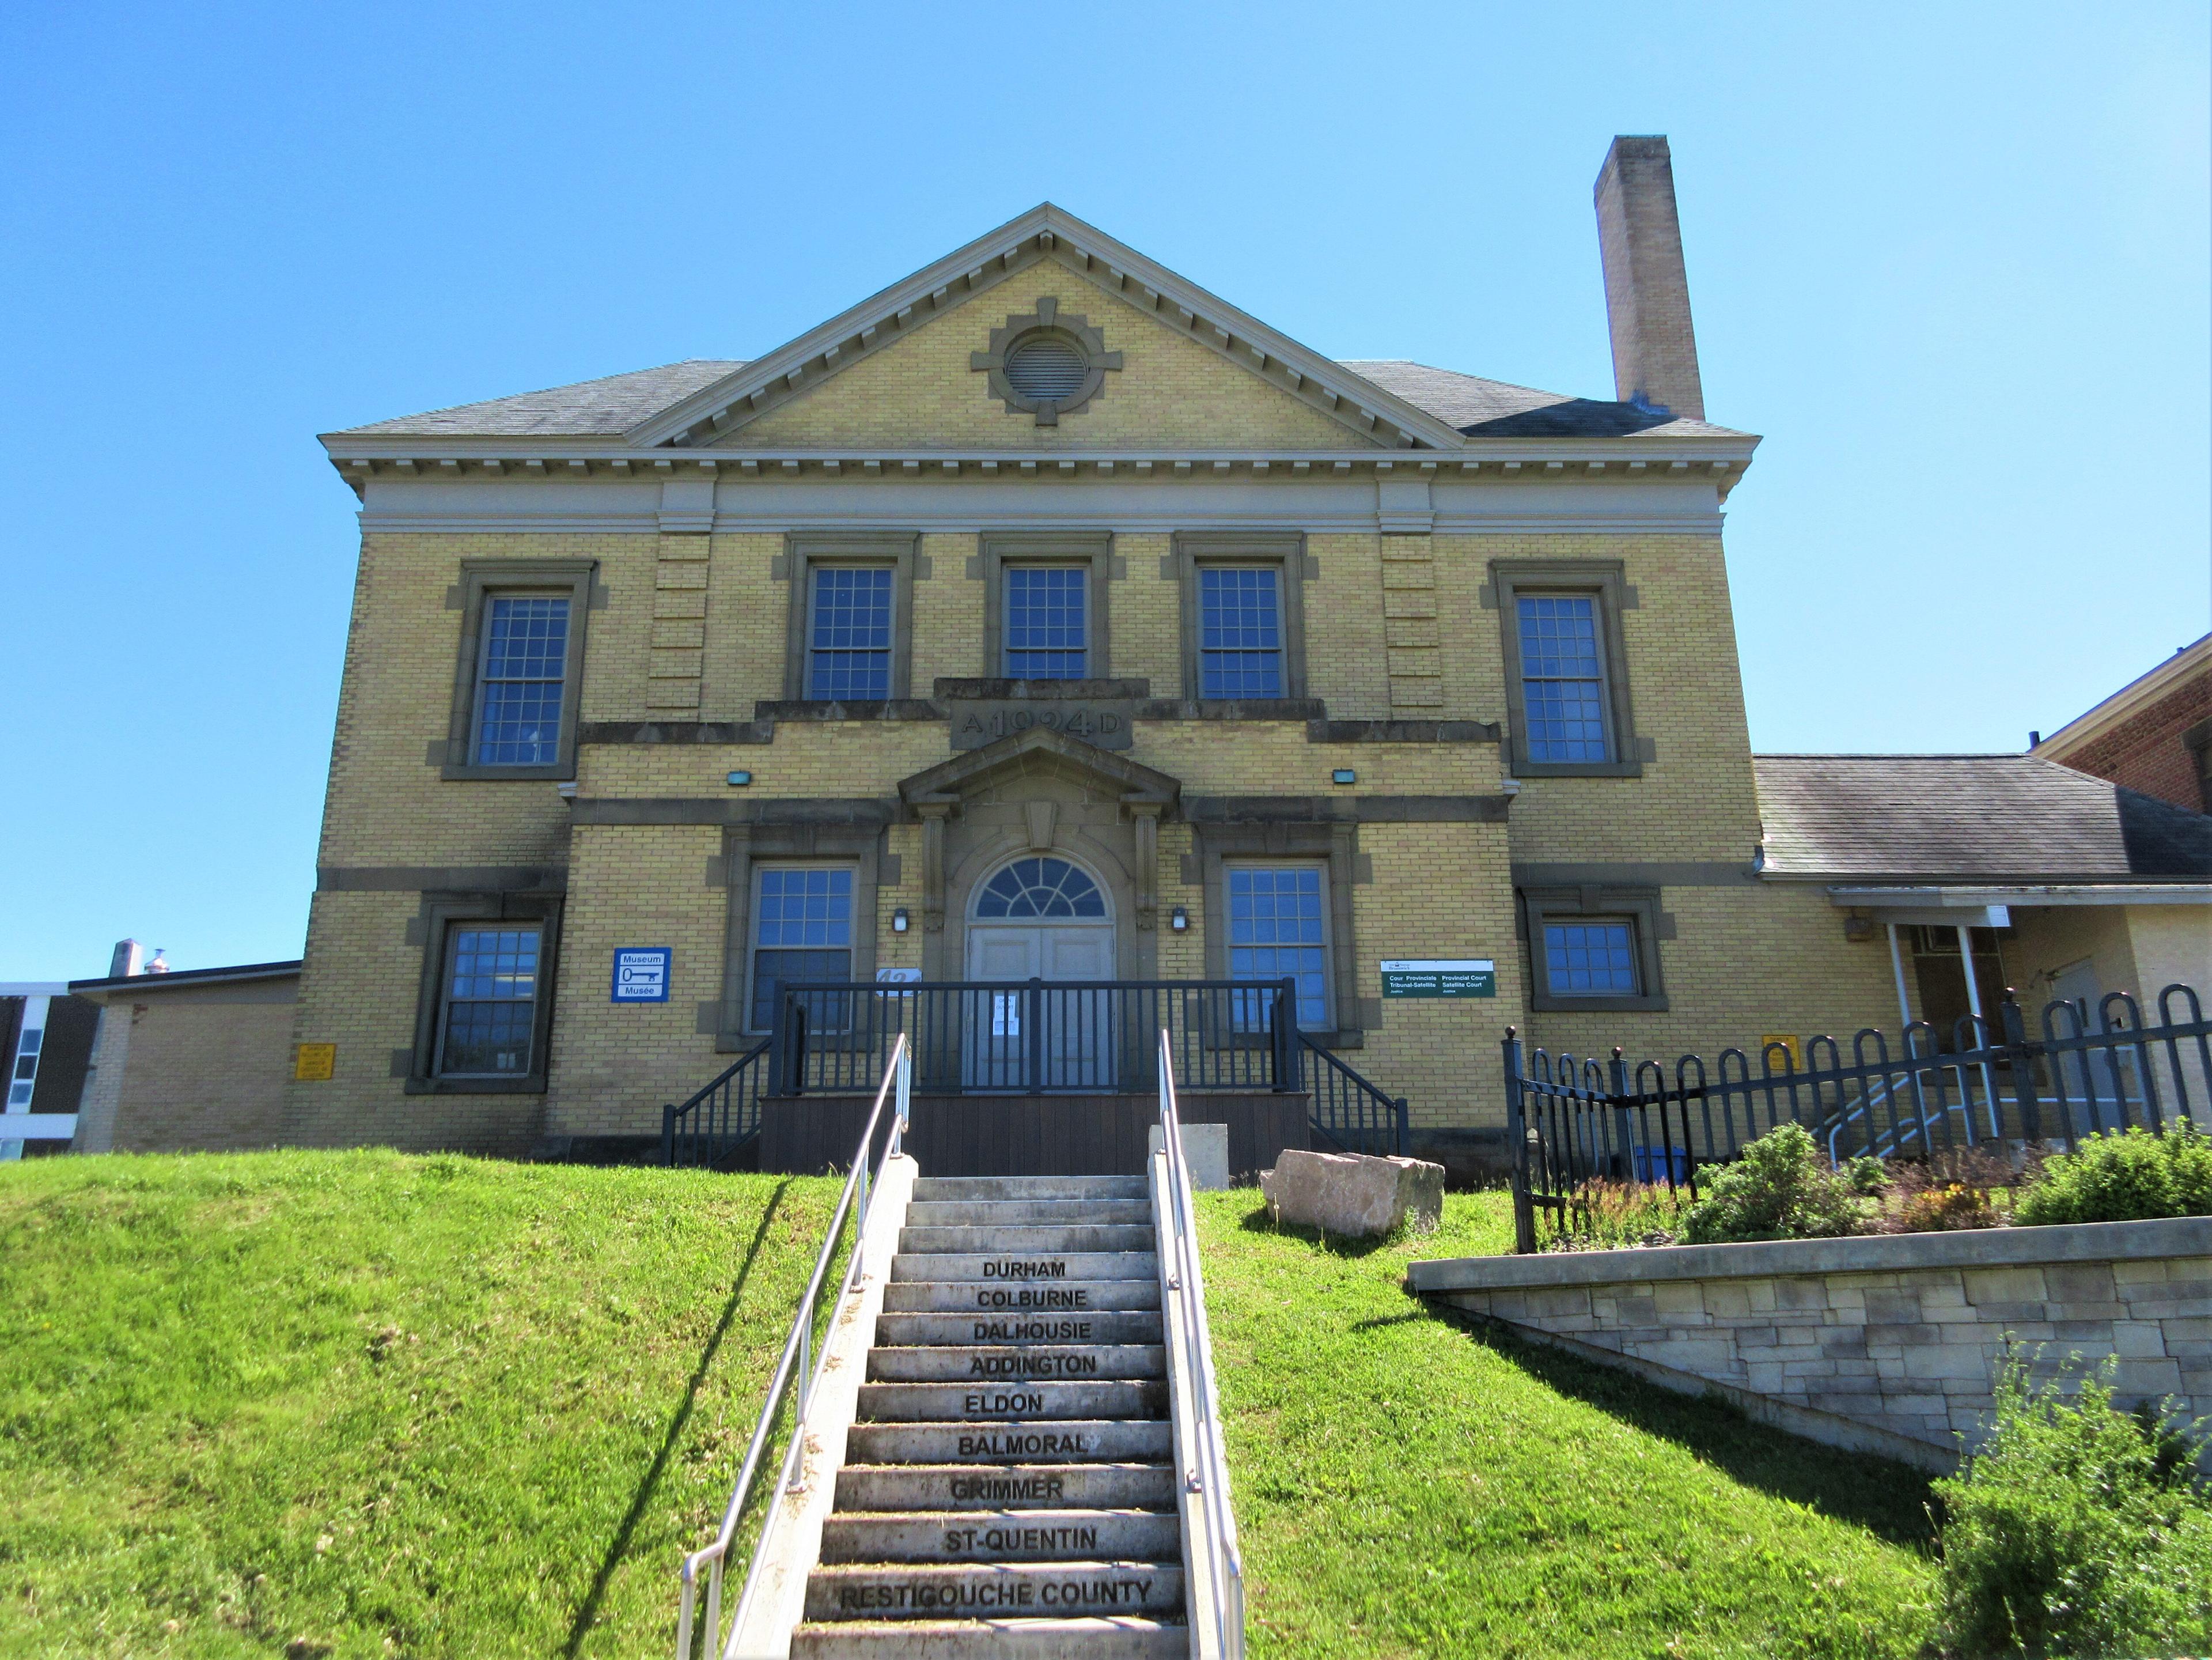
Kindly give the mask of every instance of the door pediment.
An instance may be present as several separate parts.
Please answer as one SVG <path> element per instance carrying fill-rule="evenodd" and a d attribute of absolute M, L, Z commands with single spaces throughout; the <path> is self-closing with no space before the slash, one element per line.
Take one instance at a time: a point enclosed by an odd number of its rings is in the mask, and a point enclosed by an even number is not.
<path fill-rule="evenodd" d="M 900 798 L 910 807 L 956 806 L 978 794 L 1018 781 L 1073 782 L 1085 791 L 1139 810 L 1148 806 L 1154 815 L 1170 807 L 1179 800 L 1181 781 L 1122 757 L 1043 727 L 1034 727 L 960 754 L 899 781 Z"/>

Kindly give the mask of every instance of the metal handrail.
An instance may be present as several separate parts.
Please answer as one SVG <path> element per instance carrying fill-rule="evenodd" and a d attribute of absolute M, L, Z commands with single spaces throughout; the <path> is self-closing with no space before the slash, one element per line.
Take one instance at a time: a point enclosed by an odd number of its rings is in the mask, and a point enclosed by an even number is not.
<path fill-rule="evenodd" d="M 763 1038 L 682 1104 L 663 1106 L 662 1163 L 672 1167 L 678 1161 L 680 1134 L 691 1144 L 715 1140 L 718 1133 L 708 1122 L 719 1113 L 723 1144 L 714 1150 L 719 1154 L 734 1150 L 759 1133 L 760 1077 L 744 1078 L 750 1069 L 763 1066 L 770 1048 L 770 1041 Z M 730 1093 L 734 1087 L 738 1095 L 734 1135 L 731 1134 Z M 748 1096 L 745 1085 L 753 1085 Z"/>
<path fill-rule="evenodd" d="M 1188 1554 L 1194 1570 L 1208 1578 L 1219 1655 L 1225 1660 L 1241 1660 L 1244 1651 L 1244 1588 L 1241 1552 L 1233 1511 L 1195 1231 L 1194 1209 L 1173 1075 L 1173 1049 L 1170 1033 L 1162 1030 L 1158 1061 L 1159 1113 L 1167 1172 L 1167 1212 L 1156 1221 L 1166 1274 L 1165 1292 L 1181 1319 L 1166 1322 L 1166 1336 L 1182 1352 L 1176 1356 L 1189 1386 L 1196 1466 L 1182 1473 L 1183 1489 L 1199 1500 L 1194 1510 L 1203 1523 Z"/>
<path fill-rule="evenodd" d="M 1364 1121 L 1356 1128 L 1342 1122 L 1330 1122 L 1339 1091 L 1364 1102 L 1378 1123 L 1389 1126 L 1391 1152 L 1402 1157 L 1411 1153 L 1407 1098 L 1391 1097 L 1333 1053 L 1309 1031 L 1296 1030 L 1297 1049 L 1315 1057 L 1319 1068 L 1311 1092 L 1310 1118 L 1313 1127 L 1343 1152 L 1370 1153 Z M 1345 1134 L 1352 1134 L 1358 1145 L 1345 1140 Z M 1324 1099 L 1329 1102 L 1329 1110 L 1324 1110 Z"/>
<path fill-rule="evenodd" d="M 870 1150 L 888 1101 L 893 1104 L 895 1118 L 881 1158 L 886 1162 L 901 1151 L 909 1115 L 911 1086 L 910 1055 L 903 1034 L 894 1047 L 805 1293 L 802 1298 L 714 1541 L 684 1558 L 676 1650 L 677 1660 L 693 1660 L 694 1620 L 699 1571 L 708 1569 L 705 1628 L 710 1660 L 725 1641 L 720 1625 L 726 1559 L 783 1401 L 794 1377 L 803 1378 L 779 1487 L 790 1487 L 804 1450 L 808 1408 L 819 1381 L 823 1356 L 810 1357 L 814 1314 L 846 1220 L 859 1206 L 854 1247 L 838 1296 L 849 1294 L 860 1274 L 872 1195 L 868 1172 Z M 761 1558 L 756 1547 L 737 1608 L 740 1617 L 760 1572 Z"/>

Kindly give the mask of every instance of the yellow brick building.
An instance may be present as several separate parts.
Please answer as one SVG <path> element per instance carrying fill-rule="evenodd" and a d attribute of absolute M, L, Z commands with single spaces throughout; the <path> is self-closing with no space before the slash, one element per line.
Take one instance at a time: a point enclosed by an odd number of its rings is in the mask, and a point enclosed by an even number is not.
<path fill-rule="evenodd" d="M 326 435 L 331 461 L 362 498 L 361 558 L 295 1037 L 335 1062 L 289 1088 L 289 1139 L 519 1152 L 550 1139 L 659 1135 L 662 1113 L 759 1044 L 792 981 L 1292 981 L 1305 1041 L 1407 1104 L 1415 1144 L 1462 1160 L 1494 1143 L 1503 1121 L 1498 1043 L 1510 1024 L 1543 1044 L 1664 1053 L 1877 1023 L 1897 1009 L 1889 956 L 1818 888 L 1767 880 L 1720 527 L 1758 441 L 1705 421 L 1664 140 L 1617 142 L 1596 192 L 1619 397 L 1574 399 L 1402 362 L 1332 362 L 1050 204 L 1036 209 L 755 362 L 696 361 Z M 1489 963 L 1492 996 L 1395 996 L 1383 963 Z"/>

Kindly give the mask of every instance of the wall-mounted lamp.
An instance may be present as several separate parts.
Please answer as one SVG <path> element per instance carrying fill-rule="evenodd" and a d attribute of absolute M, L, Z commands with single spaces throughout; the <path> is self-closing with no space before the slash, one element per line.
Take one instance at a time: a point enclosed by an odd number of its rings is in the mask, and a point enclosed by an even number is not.
<path fill-rule="evenodd" d="M 1355 770 L 1351 769 L 1337 769 L 1332 772 L 1332 781 L 1334 785 L 1342 786 L 1356 784 L 1357 775 Z"/>
<path fill-rule="evenodd" d="M 729 786 L 737 787 L 749 786 L 752 781 L 752 774 L 747 770 L 732 770 L 726 775 L 726 782 Z"/>
<path fill-rule="evenodd" d="M 1170 930 L 1176 933 L 1182 933 L 1188 930 L 1189 924 L 1188 914 L 1185 906 L 1176 905 L 1171 909 L 1170 921 Z"/>
<path fill-rule="evenodd" d="M 891 922 L 892 930 L 896 933 L 902 933 L 908 931 L 909 927 L 909 914 L 905 907 L 896 908 L 892 915 Z"/>

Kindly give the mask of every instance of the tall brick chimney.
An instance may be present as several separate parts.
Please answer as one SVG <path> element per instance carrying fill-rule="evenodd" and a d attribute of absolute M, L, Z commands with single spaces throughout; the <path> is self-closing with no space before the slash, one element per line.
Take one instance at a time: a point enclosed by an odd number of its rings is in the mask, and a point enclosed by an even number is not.
<path fill-rule="evenodd" d="M 1705 410 L 1668 141 L 1664 136 L 1615 137 L 1598 177 L 1595 191 L 1618 399 L 1666 408 L 1675 417 L 1703 420 Z"/>

